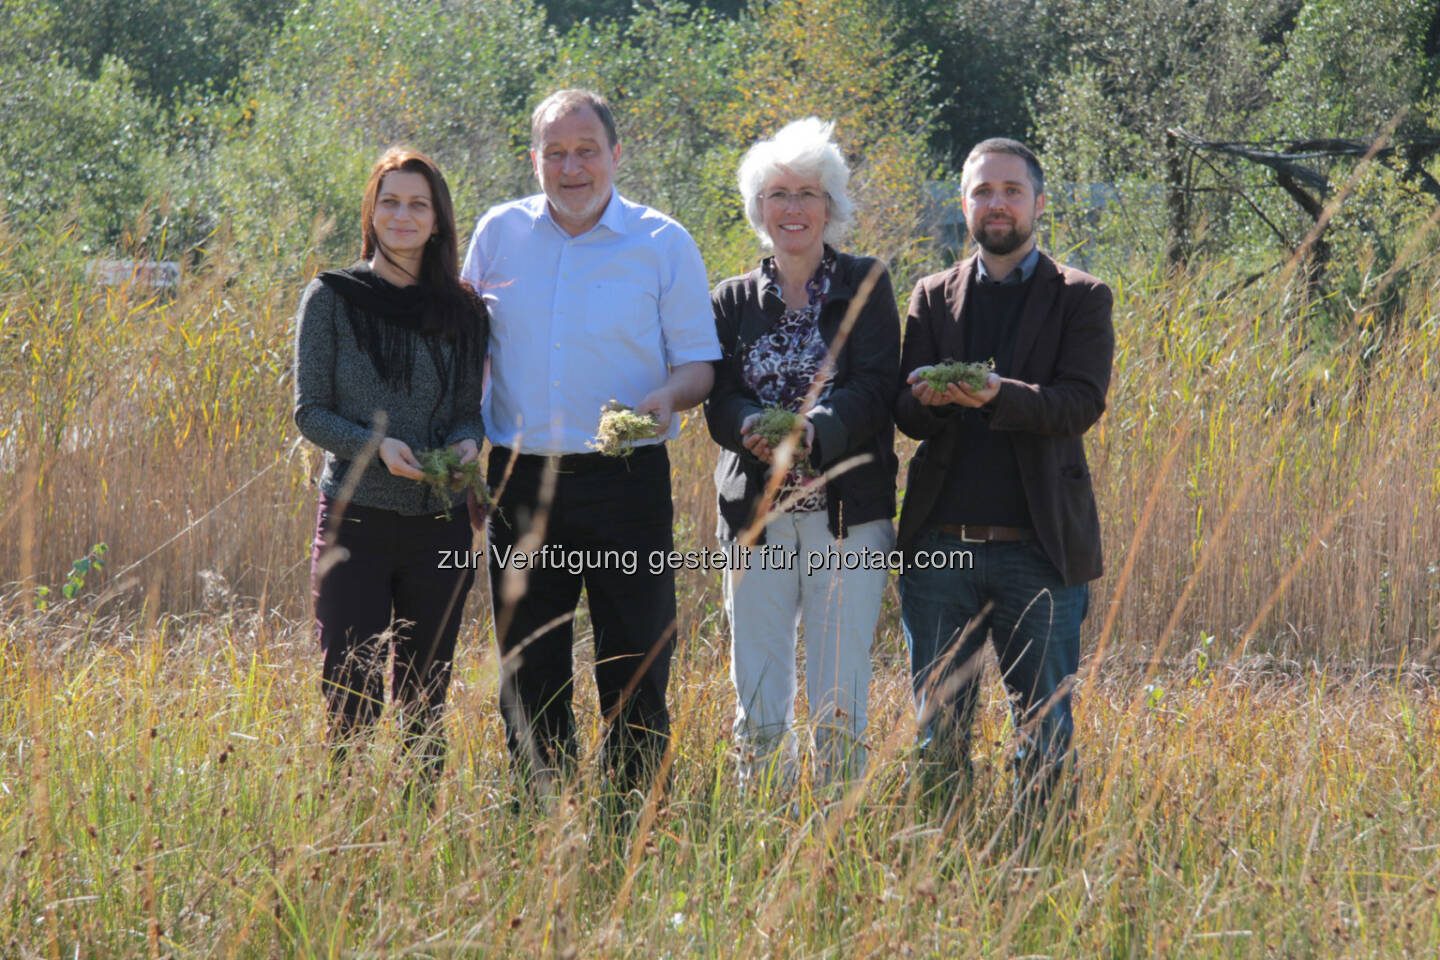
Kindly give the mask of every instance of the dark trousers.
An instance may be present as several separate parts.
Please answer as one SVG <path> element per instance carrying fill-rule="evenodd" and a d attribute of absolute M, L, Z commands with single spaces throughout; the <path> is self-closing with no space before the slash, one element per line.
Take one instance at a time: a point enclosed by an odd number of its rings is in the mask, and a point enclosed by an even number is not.
<path fill-rule="evenodd" d="M 1088 609 L 1089 585 L 1066 586 L 1037 541 L 975 544 L 932 528 L 919 535 L 914 552 L 946 557 L 967 552 L 973 559 L 973 569 L 960 569 L 958 563 L 936 569 L 910 565 L 899 579 L 902 623 L 908 646 L 922 753 L 934 770 L 963 774 L 956 782 L 968 782 L 970 733 L 978 700 L 981 652 L 991 638 L 1012 703 L 1012 715 L 1021 739 L 1015 762 L 1022 805 L 1040 808 L 1070 762 L 1073 725 L 1069 687 L 1078 669 L 1080 627 Z"/>
<path fill-rule="evenodd" d="M 387 510 L 348 504 L 341 513 L 328 497 L 322 496 L 312 558 L 312 589 L 323 657 L 322 683 L 329 721 L 327 739 L 336 752 L 335 761 L 343 761 L 347 745 L 368 733 L 378 719 L 384 700 L 387 662 L 393 653 L 392 701 L 402 716 L 407 754 L 432 781 L 443 770 L 444 740 L 440 725 L 465 598 L 474 579 L 470 525 L 462 509 L 449 519 L 439 516 L 406 516 Z"/>
<path fill-rule="evenodd" d="M 663 446 L 640 447 L 625 459 L 597 455 L 561 458 L 548 511 L 540 502 L 547 457 L 519 455 L 488 522 L 488 556 L 492 603 L 501 659 L 500 699 L 510 753 L 522 778 L 572 767 L 576 754 L 572 700 L 573 617 L 583 585 L 587 596 L 595 643 L 595 678 L 601 712 L 606 721 L 605 762 L 622 790 L 646 786 L 668 739 L 670 727 L 666 693 L 676 618 L 674 571 L 666 564 L 652 573 L 650 556 L 673 550 L 673 519 L 668 456 Z M 503 448 L 490 452 L 488 484 L 497 489 L 513 456 Z M 517 548 L 542 560 L 525 571 L 499 560 Z M 529 540 L 526 534 L 543 521 L 543 540 Z"/>

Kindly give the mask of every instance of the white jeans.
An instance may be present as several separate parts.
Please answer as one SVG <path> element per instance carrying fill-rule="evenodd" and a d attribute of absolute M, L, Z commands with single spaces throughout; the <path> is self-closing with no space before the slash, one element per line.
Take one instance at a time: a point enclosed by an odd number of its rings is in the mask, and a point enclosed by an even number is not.
<path fill-rule="evenodd" d="M 750 549 L 750 569 L 724 572 L 725 604 L 731 630 L 731 675 L 738 699 L 733 731 L 742 783 L 772 776 L 785 783 L 795 776 L 798 750 L 794 728 L 797 634 L 802 623 L 806 640 L 806 683 L 814 741 L 817 781 L 858 774 L 865 764 L 864 736 L 871 674 L 870 651 L 888 570 L 876 557 L 891 550 L 895 534 L 888 518 L 850 527 L 846 539 L 837 541 L 828 531 L 826 511 L 783 514 L 766 525 L 764 545 Z M 868 555 L 872 568 L 861 561 Z"/>

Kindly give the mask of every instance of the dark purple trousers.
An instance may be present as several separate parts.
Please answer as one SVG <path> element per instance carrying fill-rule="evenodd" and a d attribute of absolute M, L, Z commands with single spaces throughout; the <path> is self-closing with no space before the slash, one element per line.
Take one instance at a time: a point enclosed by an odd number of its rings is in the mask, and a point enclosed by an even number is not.
<path fill-rule="evenodd" d="M 407 754 L 431 780 L 443 769 L 445 745 L 440 723 L 465 599 L 474 579 L 470 524 L 463 508 L 448 519 L 442 516 L 407 516 L 387 510 L 348 504 L 342 509 L 322 494 L 312 557 L 312 590 L 323 658 L 322 682 L 328 717 L 327 740 L 336 751 L 336 762 L 343 761 L 347 745 L 367 734 L 377 721 L 384 702 L 388 663 L 393 654 L 392 703 L 402 718 Z"/>

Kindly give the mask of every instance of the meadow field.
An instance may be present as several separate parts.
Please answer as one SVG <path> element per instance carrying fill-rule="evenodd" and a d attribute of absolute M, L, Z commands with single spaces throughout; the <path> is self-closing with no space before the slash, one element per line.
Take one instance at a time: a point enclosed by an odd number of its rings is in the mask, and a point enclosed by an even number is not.
<path fill-rule="evenodd" d="M 8 0 L 0 5 L 0 716 L 0 959 L 18 958 L 1032 958 L 1426 958 L 1440 957 L 1440 399 L 1440 10 L 1426 0 L 703 0 Z M 972 144 L 1001 132 L 1037 147 L 1050 185 L 1040 244 L 1066 262 L 1085 263 L 1114 289 L 1117 349 L 1108 410 L 1086 439 L 1104 533 L 1107 573 L 1094 584 L 1075 690 L 1079 799 L 1022 844 L 1011 812 L 1015 737 L 996 666 L 987 663 L 973 788 L 952 805 L 917 789 L 908 669 L 892 579 L 874 644 L 867 775 L 843 788 L 821 788 L 807 770 L 791 795 L 736 789 L 728 642 L 718 572 L 681 571 L 668 785 L 617 826 L 602 778 L 584 607 L 576 629 L 582 771 L 555 799 L 526 804 L 509 777 L 497 701 L 497 655 L 483 583 L 469 596 L 446 723 L 451 758 L 431 812 L 406 801 L 395 726 L 384 721 L 351 781 L 329 781 L 308 577 L 320 458 L 291 424 L 292 315 L 306 280 L 355 256 L 357 204 L 369 165 L 393 142 L 424 149 L 447 171 L 462 237 L 488 205 L 532 190 L 529 113 L 547 92 L 580 84 L 611 97 L 625 146 L 618 189 L 673 216 L 695 236 L 714 282 L 751 266 L 757 249 L 733 182 L 742 152 L 786 122 L 814 113 L 835 122 L 860 216 L 845 248 L 886 259 L 901 298 L 962 241 L 947 207 Z M 695 411 L 671 449 L 679 550 L 713 546 L 715 449 Z M 95 259 L 177 263 L 174 289 L 90 280 Z M 1300 184 L 1226 149 L 1289 153 Z M 1173 128 L 1210 145 L 1181 152 Z"/>
<path fill-rule="evenodd" d="M 0 954 L 18 957 L 885 956 L 982 957 L 1433 957 L 1440 946 L 1440 382 L 1439 262 L 1417 242 L 1400 269 L 1378 272 L 1346 303 L 1317 299 L 1286 270 L 1242 286 L 1218 263 L 1177 274 L 1140 263 L 1113 277 L 1118 344 L 1109 410 L 1087 440 L 1104 526 L 1108 573 L 1095 585 L 1076 697 L 1082 780 L 1077 810 L 1053 818 L 1039 844 L 1018 848 L 1010 812 L 1012 728 L 992 663 L 977 744 L 976 790 L 952 807 L 923 800 L 911 781 L 913 717 L 892 584 L 876 641 L 868 775 L 844 790 L 802 784 L 792 797 L 739 793 L 727 744 L 732 708 L 718 574 L 680 574 L 681 627 L 672 678 L 671 786 L 622 831 L 608 827 L 592 751 L 599 740 L 582 612 L 579 635 L 581 722 L 590 761 L 563 795 L 538 809 L 515 803 L 496 703 L 497 666 L 484 591 L 472 593 L 447 718 L 452 758 L 431 816 L 404 802 L 393 729 L 384 724 L 355 782 L 326 785 L 316 645 L 307 613 L 308 544 L 319 459 L 289 424 L 290 319 L 302 275 L 232 270 L 220 249 L 173 294 L 89 284 L 77 268 L 33 269 L 12 237 L 0 237 L 6 359 L 0 384 L 0 527 L 4 532 L 0 691 Z M 680 549 L 712 544 L 714 448 L 694 414 L 672 452 Z"/>

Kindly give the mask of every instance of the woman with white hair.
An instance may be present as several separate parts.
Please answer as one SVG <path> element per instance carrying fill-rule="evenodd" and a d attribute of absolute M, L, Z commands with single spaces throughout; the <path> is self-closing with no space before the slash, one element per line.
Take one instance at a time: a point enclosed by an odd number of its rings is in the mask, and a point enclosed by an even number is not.
<path fill-rule="evenodd" d="M 832 137 L 833 125 L 812 117 L 791 123 L 747 151 L 737 177 L 748 220 L 770 254 L 750 273 L 725 280 L 711 294 L 723 355 L 705 414 L 711 435 L 723 448 L 715 473 L 721 543 L 765 544 L 749 552 L 749 569 L 726 570 L 723 587 L 732 640 L 732 677 L 737 697 L 734 732 L 742 782 L 794 780 L 798 752 L 794 726 L 797 635 L 803 628 L 806 646 L 806 685 L 815 751 L 815 780 L 824 782 L 862 770 L 872 643 L 893 537 L 896 468 L 891 411 L 899 383 L 899 322 L 889 274 L 876 260 L 840 252 L 833 247 L 853 221 L 854 205 L 845 194 L 850 170 Z M 762 435 L 756 423 L 767 409 L 779 407 L 800 417 L 789 442 Z M 873 271 L 874 279 L 849 330 L 844 321 Z"/>

